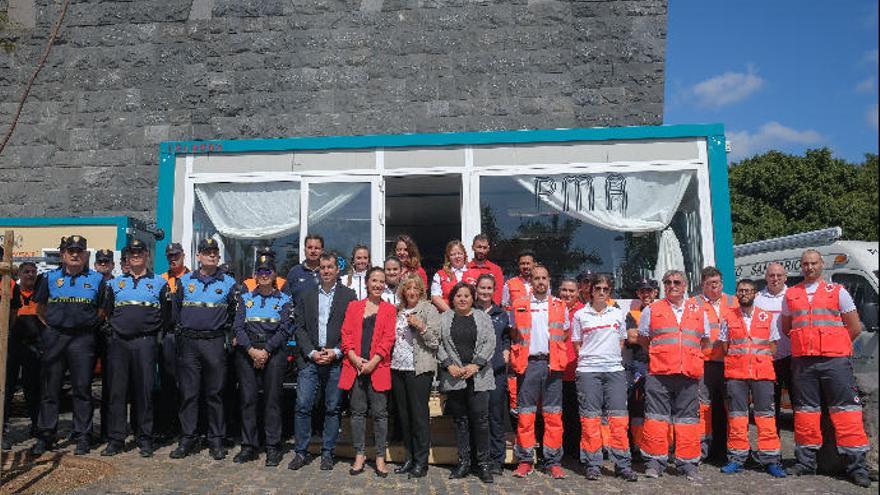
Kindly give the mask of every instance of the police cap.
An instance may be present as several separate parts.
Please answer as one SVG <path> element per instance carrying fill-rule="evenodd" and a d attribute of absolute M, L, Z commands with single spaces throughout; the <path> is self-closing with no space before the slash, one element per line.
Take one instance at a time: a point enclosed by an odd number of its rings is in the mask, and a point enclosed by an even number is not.
<path fill-rule="evenodd" d="M 257 258 L 264 256 L 268 257 L 275 261 L 276 258 L 276 254 L 274 250 L 273 250 L 271 246 L 264 246 L 257 249 L 256 252 Z"/>
<path fill-rule="evenodd" d="M 133 252 L 138 251 L 142 252 L 149 251 L 148 246 L 142 240 L 138 239 L 133 239 L 127 244 L 127 249 L 129 253 Z"/>
<path fill-rule="evenodd" d="M 95 252 L 95 262 L 114 262 L 114 254 L 112 250 L 106 249 L 102 249 Z"/>
<path fill-rule="evenodd" d="M 87 240 L 83 237 L 79 235 L 72 235 L 62 239 L 62 244 L 61 246 L 62 250 L 68 250 L 72 249 L 87 250 Z"/>
<path fill-rule="evenodd" d="M 199 253 L 212 250 L 219 250 L 219 246 L 217 241 L 212 238 L 204 238 L 198 243 L 198 247 L 197 249 Z"/>
<path fill-rule="evenodd" d="M 658 289 L 658 284 L 654 280 L 647 278 L 641 278 L 636 284 L 636 290 L 647 289 Z"/>
<path fill-rule="evenodd" d="M 177 255 L 183 253 L 183 249 L 181 243 L 169 243 L 166 247 L 165 252 L 166 256 Z"/>
<path fill-rule="evenodd" d="M 264 254 L 257 257 L 255 264 L 255 271 L 265 270 L 269 270 L 274 272 L 276 269 L 275 265 L 274 258 Z"/>

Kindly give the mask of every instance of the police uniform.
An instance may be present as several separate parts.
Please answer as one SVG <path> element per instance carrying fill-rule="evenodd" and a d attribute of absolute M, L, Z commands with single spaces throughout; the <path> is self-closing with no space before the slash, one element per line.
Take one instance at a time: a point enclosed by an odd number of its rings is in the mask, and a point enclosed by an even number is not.
<path fill-rule="evenodd" d="M 264 295 L 258 286 L 253 291 L 243 292 L 239 297 L 234 326 L 237 345 L 234 360 L 238 375 L 241 413 L 242 450 L 234 459 L 237 464 L 255 459 L 260 442 L 258 431 L 258 391 L 263 390 L 263 423 L 267 450 L 267 465 L 279 465 L 282 451 L 282 432 L 281 399 L 283 379 L 287 366 L 286 344 L 292 333 L 290 314 L 292 310 L 291 297 L 274 287 L 268 295 Z M 248 353 L 252 348 L 264 350 L 270 354 L 264 366 L 259 369 L 255 368 L 253 359 Z M 265 255 L 258 258 L 256 271 L 265 270 L 275 272 L 274 262 Z"/>
<path fill-rule="evenodd" d="M 65 370 L 69 370 L 72 392 L 73 414 L 72 436 L 77 445 L 75 453 L 81 455 L 90 451 L 89 436 L 92 426 L 92 405 L 91 386 L 95 361 L 95 334 L 100 322 L 99 310 L 102 306 L 105 289 L 105 282 L 101 274 L 84 266 L 81 272 L 72 275 L 66 267 L 53 270 L 42 279 L 34 298 L 37 303 L 46 306 L 46 318 L 47 326 L 43 331 L 42 340 L 44 351 L 41 361 L 41 401 L 38 424 L 38 441 L 32 449 L 34 454 L 41 454 L 54 443 L 58 422 L 60 396 Z M 82 236 L 74 235 L 65 239 L 64 250 L 86 250 L 87 242 Z"/>
<path fill-rule="evenodd" d="M 133 425 L 141 455 L 146 458 L 152 455 L 153 417 L 153 405 L 152 396 L 157 358 L 156 335 L 166 324 L 170 316 L 170 302 L 168 298 L 168 285 L 163 277 L 147 270 L 140 276 L 131 273 L 118 276 L 109 281 L 105 303 L 110 328 L 105 373 L 109 394 L 107 423 L 109 443 L 101 455 L 114 455 L 122 451 L 127 434 L 127 398 L 131 396 L 134 412 Z M 132 240 L 128 247 L 128 252 L 147 251 L 146 245 L 139 240 Z"/>
<path fill-rule="evenodd" d="M 265 247 L 258 248 L 256 254 L 256 259 L 258 260 L 262 257 L 266 257 L 270 259 L 273 264 L 276 262 L 276 252 L 269 246 L 263 246 Z M 255 277 L 249 277 L 242 282 L 242 290 L 247 291 L 254 291 L 258 285 Z M 285 278 L 276 275 L 275 280 L 275 288 L 280 291 L 287 290 L 287 282 Z"/>
<path fill-rule="evenodd" d="M 107 332 L 105 331 L 96 333 L 96 353 L 100 362 L 100 367 L 101 371 L 100 376 L 101 400 L 100 407 L 100 438 L 102 442 L 108 438 L 108 407 L 110 391 L 107 385 L 107 375 L 106 371 L 107 357 Z M 102 275 L 105 282 L 109 281 L 113 277 L 112 272 L 114 257 L 113 251 L 108 249 L 101 249 L 96 251 L 95 256 L 95 261 L 96 265 L 101 264 L 103 269 L 108 270 L 105 272 L 96 268 Z M 109 266 L 104 264 L 109 262 Z"/>
<path fill-rule="evenodd" d="M 226 374 L 226 358 L 225 339 L 227 327 L 231 323 L 235 310 L 234 279 L 219 269 L 209 276 L 198 271 L 184 274 L 179 280 L 180 287 L 173 300 L 173 317 L 177 327 L 176 342 L 178 381 L 180 398 L 179 417 L 182 434 L 178 448 L 172 452 L 172 458 L 181 458 L 190 454 L 195 447 L 200 398 L 203 397 L 206 408 L 208 441 L 212 457 L 219 460 L 226 456 L 221 444 L 225 435 L 224 414 L 222 396 Z M 200 241 L 198 248 L 199 252 L 219 249 L 215 240 L 208 238 Z"/>
<path fill-rule="evenodd" d="M 179 425 L 177 420 L 178 408 L 178 401 L 176 340 L 173 323 L 169 322 L 163 330 L 160 339 L 159 375 L 160 379 L 160 393 L 157 398 L 154 409 L 155 417 L 155 428 L 160 435 L 174 436 L 178 431 Z M 180 271 L 175 272 L 168 270 L 160 275 L 167 282 L 169 296 L 172 300 L 178 292 L 180 276 L 190 273 L 190 269 L 184 266 Z M 181 243 L 171 243 L 166 246 L 165 257 L 182 254 L 183 250 Z"/>

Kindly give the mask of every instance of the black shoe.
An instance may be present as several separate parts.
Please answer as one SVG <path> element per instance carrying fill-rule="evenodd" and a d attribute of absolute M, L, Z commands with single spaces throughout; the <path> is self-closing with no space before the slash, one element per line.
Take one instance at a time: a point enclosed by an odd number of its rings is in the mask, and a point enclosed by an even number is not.
<path fill-rule="evenodd" d="M 850 475 L 851 481 L 856 485 L 863 488 L 869 488 L 872 482 L 867 472 L 863 471 L 856 471 Z"/>
<path fill-rule="evenodd" d="M 394 469 L 394 474 L 404 474 L 408 473 L 415 467 L 415 463 L 412 459 L 408 459 L 405 463 L 401 465 Z"/>
<path fill-rule="evenodd" d="M 77 443 L 74 451 L 74 455 L 81 456 L 89 454 L 91 450 L 91 446 L 88 439 L 80 439 Z"/>
<path fill-rule="evenodd" d="M 490 469 L 493 476 L 502 476 L 504 472 L 503 467 L 501 463 L 495 462 L 490 465 Z"/>
<path fill-rule="evenodd" d="M 320 466 L 320 470 L 325 471 L 329 471 L 333 469 L 335 463 L 332 455 L 322 455 Z"/>
<path fill-rule="evenodd" d="M 31 455 L 35 456 L 39 456 L 45 453 L 46 451 L 53 450 L 53 444 L 42 439 L 37 439 L 35 443 L 30 450 Z"/>
<path fill-rule="evenodd" d="M 123 445 L 118 442 L 112 441 L 108 443 L 106 448 L 101 452 L 100 456 L 114 456 L 123 452 L 124 450 Z"/>
<path fill-rule="evenodd" d="M 797 476 L 814 475 L 816 474 L 816 470 L 799 463 L 797 463 L 786 470 L 787 474 L 790 476 Z"/>
<path fill-rule="evenodd" d="M 218 461 L 223 459 L 227 456 L 227 452 L 224 448 L 220 447 L 213 447 L 209 449 L 209 454 L 211 458 Z"/>
<path fill-rule="evenodd" d="M 267 467 L 276 467 L 280 464 L 283 457 L 283 451 L 276 447 L 268 447 L 266 456 L 265 465 Z"/>
<path fill-rule="evenodd" d="M 239 453 L 234 456 L 233 461 L 234 463 L 241 464 L 252 461 L 257 459 L 258 456 L 256 451 L 253 447 L 249 446 L 243 446 L 239 452 Z"/>
<path fill-rule="evenodd" d="M 414 464 L 412 468 L 408 474 L 408 478 L 412 479 L 425 477 L 427 474 L 428 468 L 427 464 Z"/>
<path fill-rule="evenodd" d="M 365 471 L 365 467 L 366 463 L 365 463 L 358 469 L 350 468 L 349 471 L 349 475 L 352 476 L 356 476 L 361 474 Z"/>
<path fill-rule="evenodd" d="M 145 442 L 140 445 L 139 450 L 139 455 L 143 458 L 149 458 L 153 456 L 155 451 L 153 445 L 149 442 Z"/>
<path fill-rule="evenodd" d="M 635 482 L 639 479 L 635 472 L 631 469 L 627 468 L 628 469 L 623 469 L 617 472 L 616 476 L 626 481 L 631 482 Z"/>
<path fill-rule="evenodd" d="M 584 473 L 586 480 L 594 481 L 599 480 L 601 476 L 601 472 L 600 468 L 592 466 L 594 467 L 586 467 Z"/>
<path fill-rule="evenodd" d="M 305 466 L 307 462 L 306 458 L 301 454 L 296 453 L 291 461 L 288 465 L 288 469 L 293 470 L 298 470 Z"/>
<path fill-rule="evenodd" d="M 188 456 L 192 453 L 194 449 L 192 444 L 188 444 L 180 443 L 176 449 L 170 453 L 170 458 L 175 459 L 182 459 Z"/>
<path fill-rule="evenodd" d="M 490 464 L 482 464 L 478 467 L 477 474 L 478 478 L 484 483 L 490 484 L 494 482 L 493 476 L 491 470 Z"/>
<path fill-rule="evenodd" d="M 461 479 L 466 477 L 470 474 L 471 468 L 469 462 L 460 462 L 451 472 L 448 479 Z"/>
<path fill-rule="evenodd" d="M 387 478 L 389 474 L 389 471 L 380 471 L 377 465 L 375 466 L 374 467 L 374 471 L 377 476 L 381 478 Z M 387 470 L 387 466 L 386 464 L 386 468 Z"/>

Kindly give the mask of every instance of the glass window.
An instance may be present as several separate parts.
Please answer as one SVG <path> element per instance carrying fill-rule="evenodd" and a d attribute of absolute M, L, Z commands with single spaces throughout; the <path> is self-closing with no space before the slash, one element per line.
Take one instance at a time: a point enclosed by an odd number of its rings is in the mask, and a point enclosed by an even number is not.
<path fill-rule="evenodd" d="M 523 248 L 534 251 L 539 261 L 548 267 L 555 281 L 562 276 L 574 276 L 585 270 L 610 273 L 614 276 L 618 297 L 634 297 L 633 285 L 642 276 L 654 276 L 654 270 L 683 265 L 692 283 L 696 282 L 703 263 L 696 177 L 692 171 L 650 172 L 634 173 L 575 174 L 543 176 L 485 176 L 481 178 L 480 193 L 482 231 L 493 240 L 492 258 L 511 276 L 516 273 L 515 257 Z M 659 234 L 669 226 L 666 235 Z"/>
<path fill-rule="evenodd" d="M 354 183 L 309 183 L 308 224 L 308 232 L 321 235 L 325 240 L 325 251 L 332 251 L 348 260 L 355 245 L 362 244 L 370 247 L 371 231 L 371 182 L 358 182 Z"/>
<path fill-rule="evenodd" d="M 249 278 L 252 274 L 256 249 L 265 246 L 271 246 L 276 252 L 277 272 L 284 277 L 291 267 L 299 262 L 300 214 L 300 184 L 295 182 L 265 182 L 261 183 L 213 183 L 196 185 L 196 202 L 193 215 L 193 239 L 192 252 L 196 254 L 199 241 L 209 236 L 217 240 L 221 248 L 221 260 L 238 279 Z M 189 260 L 191 265 L 195 265 L 195 260 Z"/>
<path fill-rule="evenodd" d="M 849 273 L 834 273 L 832 276 L 832 281 L 843 285 L 851 295 L 861 318 L 862 316 L 862 309 L 866 303 L 878 303 L 878 295 L 875 289 L 871 285 L 868 279 L 861 274 Z"/>

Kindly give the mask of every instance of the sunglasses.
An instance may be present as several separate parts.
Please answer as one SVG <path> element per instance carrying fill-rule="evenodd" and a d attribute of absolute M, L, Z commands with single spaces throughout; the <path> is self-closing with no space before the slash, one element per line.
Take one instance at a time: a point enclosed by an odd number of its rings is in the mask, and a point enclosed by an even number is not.
<path fill-rule="evenodd" d="M 274 272 L 270 270 L 258 270 L 255 272 L 256 276 L 261 277 L 271 276 Z"/>
<path fill-rule="evenodd" d="M 610 287 L 597 287 L 595 286 L 591 288 L 594 292 L 609 293 L 610 293 L 611 290 Z"/>
<path fill-rule="evenodd" d="M 680 280 L 664 280 L 663 283 L 664 286 L 682 286 L 684 285 L 684 281 Z"/>

